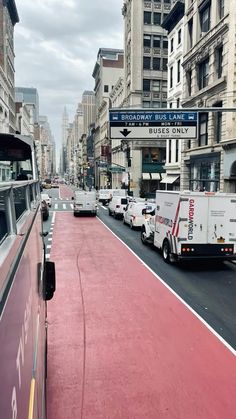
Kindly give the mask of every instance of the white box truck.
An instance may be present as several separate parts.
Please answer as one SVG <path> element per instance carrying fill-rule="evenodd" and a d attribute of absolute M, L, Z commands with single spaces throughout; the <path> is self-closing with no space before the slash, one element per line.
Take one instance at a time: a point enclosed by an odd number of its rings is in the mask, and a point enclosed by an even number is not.
<path fill-rule="evenodd" d="M 141 239 L 144 244 L 151 243 L 157 248 L 161 250 L 165 262 L 178 260 L 203 259 L 236 259 L 236 194 L 226 193 L 221 193 L 182 191 L 162 191 L 156 191 L 156 200 L 155 215 L 149 219 L 145 219 L 141 229 Z"/>
<path fill-rule="evenodd" d="M 76 190 L 74 193 L 74 197 L 71 198 L 75 201 L 74 202 L 73 208 L 74 216 L 81 214 L 91 214 L 95 216 L 96 216 L 97 212 L 97 207 L 96 190 L 92 191 Z"/>

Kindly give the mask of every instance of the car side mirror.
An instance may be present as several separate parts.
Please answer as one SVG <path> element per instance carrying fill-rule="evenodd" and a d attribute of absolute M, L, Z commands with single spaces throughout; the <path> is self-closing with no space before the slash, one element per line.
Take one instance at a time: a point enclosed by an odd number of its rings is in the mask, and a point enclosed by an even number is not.
<path fill-rule="evenodd" d="M 50 261 L 46 261 L 45 264 L 44 268 L 43 287 L 43 299 L 47 301 L 52 299 L 55 291 L 56 289 L 56 282 L 55 267 L 55 263 Z"/>

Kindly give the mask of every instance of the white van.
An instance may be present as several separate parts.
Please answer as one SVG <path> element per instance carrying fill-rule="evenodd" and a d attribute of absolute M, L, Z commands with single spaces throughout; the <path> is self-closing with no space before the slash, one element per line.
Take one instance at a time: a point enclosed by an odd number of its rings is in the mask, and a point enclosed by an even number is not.
<path fill-rule="evenodd" d="M 128 224 L 131 228 L 140 228 L 142 225 L 144 221 L 145 216 L 143 213 L 144 208 L 149 214 L 155 210 L 155 203 L 152 203 L 147 201 L 143 202 L 140 202 L 130 201 L 124 213 L 124 217 L 123 220 L 124 224 Z"/>
<path fill-rule="evenodd" d="M 71 198 L 74 200 L 74 216 L 78 215 L 79 214 L 91 214 L 95 216 L 96 216 L 97 212 L 97 208 L 96 191 L 92 191 L 76 190 L 74 193 L 74 197 Z"/>
<path fill-rule="evenodd" d="M 98 201 L 100 202 L 104 205 L 108 204 L 111 200 L 113 196 L 126 196 L 126 190 L 124 189 L 100 189 L 98 193 Z"/>
<path fill-rule="evenodd" d="M 113 196 L 110 202 L 109 201 L 108 212 L 111 217 L 113 214 L 114 218 L 123 218 L 123 215 L 128 203 L 127 198 L 128 197 L 122 196 Z"/>

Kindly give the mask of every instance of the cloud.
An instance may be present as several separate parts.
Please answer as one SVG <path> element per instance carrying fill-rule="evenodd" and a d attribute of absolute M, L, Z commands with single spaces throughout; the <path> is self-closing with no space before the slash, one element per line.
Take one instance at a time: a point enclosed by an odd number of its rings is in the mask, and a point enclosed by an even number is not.
<path fill-rule="evenodd" d="M 83 91 L 93 89 L 94 81 L 92 74 L 99 48 L 123 48 L 123 18 L 121 12 L 123 0 L 16 0 L 16 4 L 20 21 L 15 27 L 15 52 L 16 86 L 36 87 L 39 93 L 40 107 L 40 114 L 47 115 L 57 143 L 61 141 L 61 119 L 64 106 L 66 105 L 72 121 Z"/>

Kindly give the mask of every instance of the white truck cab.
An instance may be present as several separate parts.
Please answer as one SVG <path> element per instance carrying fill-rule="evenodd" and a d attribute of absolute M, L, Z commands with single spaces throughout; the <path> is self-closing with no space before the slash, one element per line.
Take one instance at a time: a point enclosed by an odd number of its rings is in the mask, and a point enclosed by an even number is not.
<path fill-rule="evenodd" d="M 141 230 L 141 239 L 144 244 L 151 243 L 156 247 L 162 251 L 163 258 L 167 262 L 184 259 L 217 259 L 219 260 L 236 259 L 236 194 L 225 193 L 199 192 L 186 191 L 182 192 L 176 191 L 156 191 L 156 201 L 155 216 L 149 219 L 144 221 Z"/>

